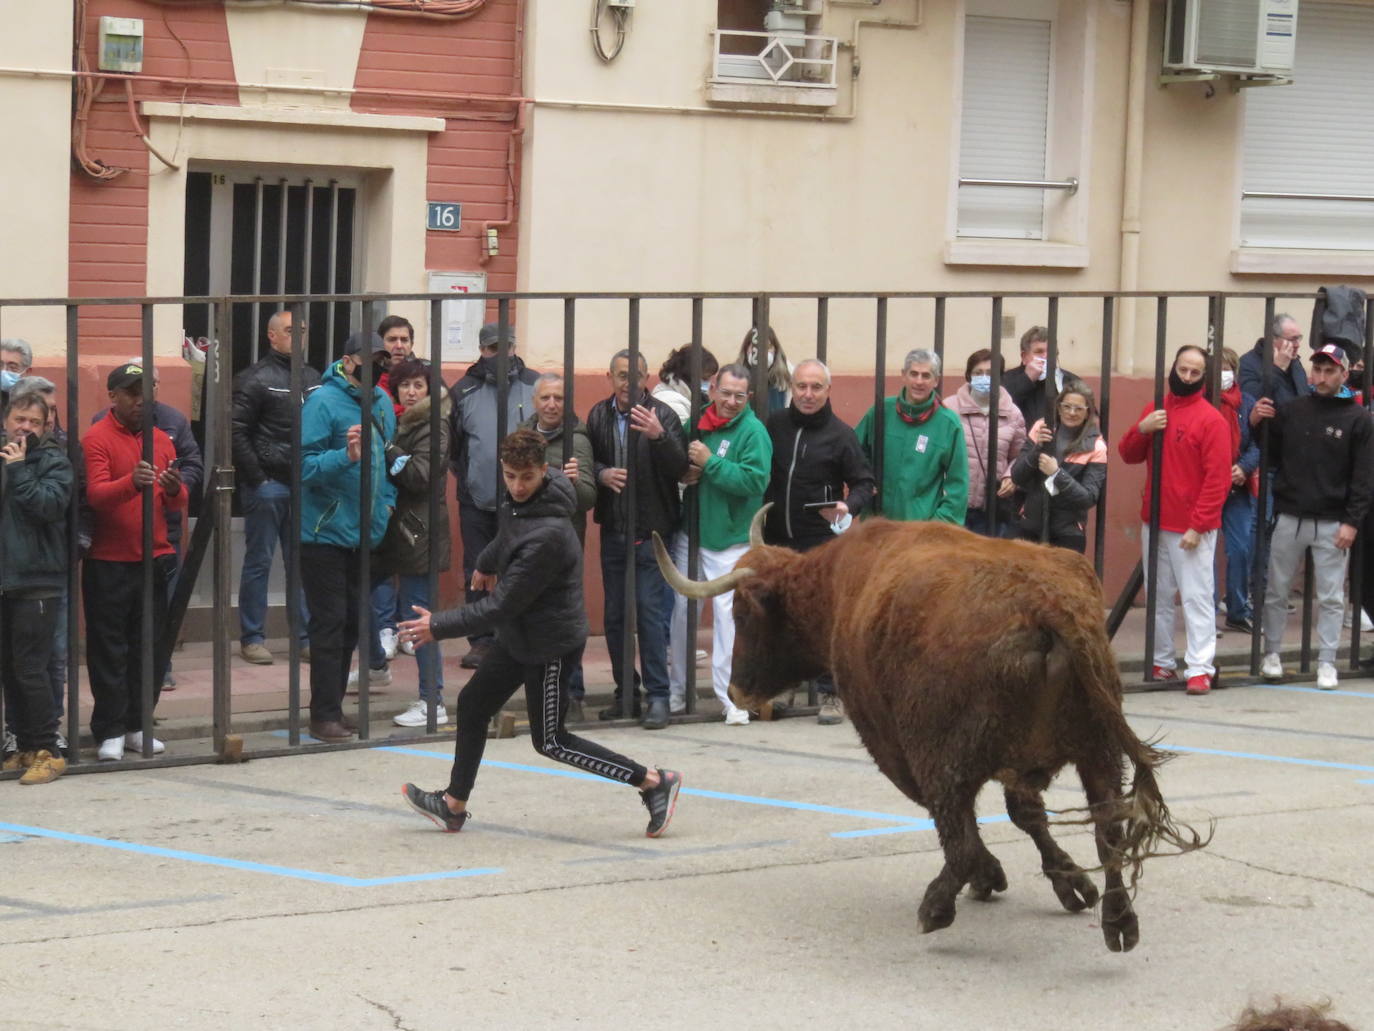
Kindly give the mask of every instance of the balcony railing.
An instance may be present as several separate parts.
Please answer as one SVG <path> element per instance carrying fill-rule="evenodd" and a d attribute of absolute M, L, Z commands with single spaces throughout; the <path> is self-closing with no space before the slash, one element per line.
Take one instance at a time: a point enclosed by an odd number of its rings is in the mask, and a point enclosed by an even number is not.
<path fill-rule="evenodd" d="M 758 32 L 735 30 L 716 30 L 712 81 L 722 83 L 773 84 L 791 87 L 835 89 L 836 85 L 836 60 L 838 41 L 836 37 L 803 34 L 790 31 Z"/>

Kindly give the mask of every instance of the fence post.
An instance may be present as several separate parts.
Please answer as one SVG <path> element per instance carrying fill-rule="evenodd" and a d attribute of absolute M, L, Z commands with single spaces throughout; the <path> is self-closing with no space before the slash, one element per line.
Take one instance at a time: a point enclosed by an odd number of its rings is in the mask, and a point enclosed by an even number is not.
<path fill-rule="evenodd" d="M 230 654 L 231 624 L 232 543 L 231 525 L 235 470 L 233 466 L 230 416 L 232 360 L 231 330 L 232 306 L 223 298 L 216 301 L 213 315 L 211 351 L 207 356 L 207 375 L 212 377 L 213 405 L 209 407 L 208 419 L 215 422 L 213 437 L 214 451 L 211 457 L 214 515 L 214 603 L 212 616 L 213 632 L 212 720 L 215 754 L 222 754 L 232 720 Z M 290 717 L 294 722 L 299 716 L 293 707 Z M 298 732 L 291 744 L 299 744 Z"/>
<path fill-rule="evenodd" d="M 1159 526 L 1160 522 L 1163 434 L 1158 431 L 1151 435 L 1151 459 L 1149 473 L 1151 498 L 1149 510 L 1147 559 L 1144 573 L 1146 580 L 1146 613 L 1144 666 L 1146 682 L 1154 682 L 1155 623 L 1158 599 Z M 1168 297 L 1161 294 L 1157 299 L 1154 405 L 1156 410 L 1164 406 L 1164 366 L 1166 358 Z"/>

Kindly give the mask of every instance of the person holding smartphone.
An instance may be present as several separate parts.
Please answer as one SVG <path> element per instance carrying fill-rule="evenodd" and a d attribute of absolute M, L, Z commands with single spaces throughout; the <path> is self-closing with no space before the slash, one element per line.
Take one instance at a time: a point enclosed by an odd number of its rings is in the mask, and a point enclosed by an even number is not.
<path fill-rule="evenodd" d="M 826 365 L 815 358 L 800 362 L 792 374 L 792 399 L 787 407 L 769 416 L 766 426 L 772 445 L 771 477 L 765 500 L 772 503 L 763 529 L 766 542 L 806 552 L 827 542 L 845 529 L 872 502 L 874 477 L 852 428 L 833 413 L 830 402 L 831 375 Z M 825 726 L 843 722 L 843 712 L 833 677 L 827 674 L 816 680 L 821 706 L 817 721 Z"/>

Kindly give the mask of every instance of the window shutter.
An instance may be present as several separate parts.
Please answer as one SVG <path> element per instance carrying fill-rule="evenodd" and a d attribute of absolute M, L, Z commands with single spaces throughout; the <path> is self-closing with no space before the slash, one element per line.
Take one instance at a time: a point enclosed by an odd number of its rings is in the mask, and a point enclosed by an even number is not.
<path fill-rule="evenodd" d="M 1045 178 L 1050 76 L 1051 25 L 1049 21 L 968 15 L 965 20 L 965 37 L 960 155 L 960 178 L 1041 180 Z M 958 189 L 958 237 L 1044 239 L 1044 190 L 1029 188 L 964 186 Z"/>
<path fill-rule="evenodd" d="M 1304 2 L 1300 9 L 1293 85 L 1254 88 L 1247 91 L 1244 130 L 1244 191 L 1251 192 L 1340 194 L 1374 197 L 1374 122 L 1368 114 L 1374 91 L 1374 6 Z M 1374 202 L 1243 198 L 1241 209 L 1240 245 L 1253 247 L 1374 250 Z"/>

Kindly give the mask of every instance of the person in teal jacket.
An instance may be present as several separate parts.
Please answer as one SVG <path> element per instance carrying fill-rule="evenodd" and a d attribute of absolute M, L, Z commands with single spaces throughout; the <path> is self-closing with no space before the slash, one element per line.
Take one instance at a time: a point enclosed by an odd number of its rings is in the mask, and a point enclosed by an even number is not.
<path fill-rule="evenodd" d="M 749 546 L 749 529 L 753 516 L 762 505 L 771 474 L 772 444 L 769 434 L 750 406 L 749 371 L 738 363 L 720 367 L 711 389 L 712 404 L 703 412 L 688 449 L 688 482 L 698 482 L 697 501 L 699 511 L 701 572 L 705 579 L 714 579 L 730 571 Z M 728 697 L 734 638 L 732 591 L 714 597 L 712 662 L 714 691 L 722 704 L 727 725 L 747 725 L 748 712 L 735 707 Z"/>
<path fill-rule="evenodd" d="M 370 551 L 381 545 L 395 502 L 396 490 L 388 475 L 388 447 L 397 432 L 394 405 L 389 395 L 375 384 L 389 366 L 390 356 L 380 337 L 372 333 L 354 333 L 349 337 L 344 356 L 329 368 L 320 387 L 307 399 L 302 412 L 301 571 L 309 615 L 311 658 L 310 734 L 318 739 L 330 742 L 348 740 L 356 730 L 342 713 L 350 659 L 357 644 L 359 598 L 368 598 L 368 587 L 359 584 L 361 549 L 362 421 L 370 419 L 370 518 L 367 545 Z M 371 363 L 372 399 L 368 411 L 364 410 L 361 389 L 363 363 Z"/>
<path fill-rule="evenodd" d="M 963 432 L 958 415 L 940 404 L 937 387 L 941 373 L 940 357 L 927 349 L 915 349 L 908 353 L 903 364 L 903 390 L 883 401 L 883 456 L 877 510 L 882 516 L 901 521 L 940 521 L 962 526 L 965 520 L 968 491 L 968 469 Z M 855 431 L 867 457 L 874 464 L 875 411 L 871 407 Z"/>

